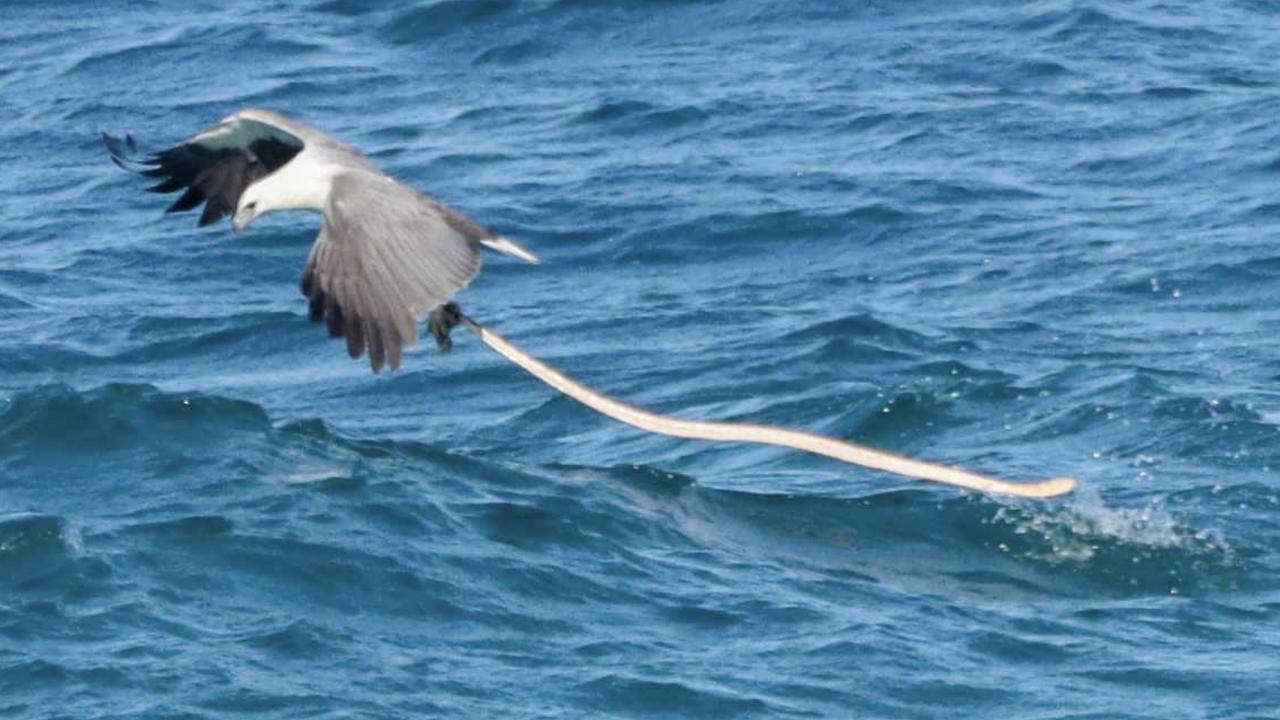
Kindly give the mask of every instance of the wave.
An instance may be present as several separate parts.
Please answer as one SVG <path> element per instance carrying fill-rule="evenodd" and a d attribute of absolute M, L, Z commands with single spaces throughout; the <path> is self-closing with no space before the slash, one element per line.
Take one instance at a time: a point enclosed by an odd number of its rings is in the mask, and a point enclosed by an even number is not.
<path fill-rule="evenodd" d="M 25 300 L 17 293 L 11 294 L 0 291 L 0 310 L 27 310 L 32 309 L 36 306 Z"/>
<path fill-rule="evenodd" d="M 1109 7 L 1105 10 L 1095 5 L 1081 7 L 1068 4 L 1019 20 L 1016 25 L 1019 29 L 1037 34 L 1056 42 L 1080 42 L 1095 45 L 1103 38 L 1115 40 L 1147 39 L 1188 41 L 1209 44 L 1227 40 L 1221 33 L 1200 23 L 1155 22 L 1149 18 L 1125 13 L 1118 7 Z"/>
<path fill-rule="evenodd" d="M 97 51 L 82 58 L 67 68 L 63 76 L 125 75 L 140 63 L 162 63 L 185 64 L 219 56 L 224 49 L 232 47 L 247 54 L 258 55 L 280 54 L 298 56 L 316 52 L 322 49 L 321 45 L 285 38 L 261 27 L 240 25 L 212 25 L 188 29 L 171 35 L 169 39 L 152 40 L 109 51 Z"/>
<path fill-rule="evenodd" d="M 501 44 L 484 50 L 474 57 L 472 61 L 474 65 L 516 65 L 552 55 L 558 50 L 552 45 L 532 39 L 526 39 L 511 43 Z"/>
<path fill-rule="evenodd" d="M 670 265 L 689 266 L 691 253 L 713 256 L 719 260 L 742 258 L 759 261 L 761 254 L 774 255 L 780 246 L 821 248 L 847 242 L 851 232 L 866 232 L 875 235 L 906 222 L 917 214 L 898 204 L 872 202 L 824 210 L 801 210 L 789 209 L 728 211 L 677 220 L 667 220 L 644 229 L 623 231 L 620 241 L 606 244 L 595 243 L 597 249 L 583 254 L 578 260 L 592 264 L 641 263 L 660 267 Z"/>
<path fill-rule="evenodd" d="M 1158 502 L 1141 509 L 1114 508 L 1086 490 L 1081 496 L 1060 504 L 1027 504 L 967 496 L 939 498 L 935 490 L 892 490 L 851 498 L 762 495 L 699 488 L 702 511 L 716 522 L 700 531 L 724 535 L 723 543 L 746 544 L 787 564 L 801 563 L 811 571 L 830 572 L 843 569 L 911 593 L 936 594 L 940 589 L 989 600 L 1043 598 L 1193 594 L 1234 588 L 1247 574 L 1247 564 L 1217 530 L 1197 530 L 1179 521 Z"/>
<path fill-rule="evenodd" d="M 552 9 L 569 11 L 602 9 L 609 10 L 621 9 L 626 10 L 636 9 L 635 4 L 625 0 L 553 0 L 550 5 Z M 710 3 L 703 0 L 653 0 L 652 5 L 679 5 L 683 4 L 706 5 L 718 4 L 724 0 L 714 0 Z"/>
<path fill-rule="evenodd" d="M 78 532 L 71 527 L 63 517 L 35 514 L 0 515 L 0 562 L 10 563 L 21 558 L 46 554 L 69 555 L 82 548 L 82 541 Z"/>
<path fill-rule="evenodd" d="M 574 116 L 569 123 L 589 126 L 595 131 L 605 131 L 625 134 L 630 137 L 638 133 L 660 132 L 678 128 L 695 126 L 708 120 L 711 116 L 708 112 L 696 106 L 689 105 L 676 107 L 661 106 L 639 100 L 620 100 L 603 102 Z"/>
<path fill-rule="evenodd" d="M 514 0 L 442 0 L 425 6 L 397 13 L 382 25 L 381 34 L 389 42 L 399 45 L 418 45 L 446 35 L 461 34 L 479 30 L 500 18 L 519 12 L 519 4 Z"/>
<path fill-rule="evenodd" d="M 514 587 L 535 583 L 551 592 L 627 601 L 635 590 L 607 589 L 596 575 L 522 567 L 520 557 L 614 557 L 618 571 L 645 577 L 669 572 L 636 552 L 649 544 L 751 557 L 751 562 L 804 567 L 810 573 L 857 576 L 912 593 L 935 593 L 940 585 L 985 599 L 1196 594 L 1229 587 L 1247 574 L 1248 556 L 1216 530 L 1198 529 L 1177 517 L 1162 498 L 1139 508 L 1118 507 L 1087 493 L 1065 503 L 1017 504 L 918 486 L 906 480 L 843 475 L 846 486 L 835 494 L 813 494 L 802 475 L 770 491 L 732 489 L 732 476 L 719 474 L 712 485 L 654 466 L 593 467 L 549 464 L 511 454 L 511 443 L 459 451 L 410 440 L 355 438 L 311 418 L 273 426 L 261 405 L 222 396 L 166 392 L 144 385 L 113 384 L 82 391 L 58 384 L 13 394 L 0 413 L 1 462 L 20 488 L 61 467 L 68 487 L 75 487 L 75 476 L 142 457 L 150 469 L 130 481 L 166 494 L 174 493 L 167 468 L 184 467 L 191 491 L 214 492 L 228 506 L 193 513 L 184 501 L 155 518 L 156 508 L 144 503 L 142 518 L 121 531 L 206 555 L 213 564 L 258 578 L 260 586 L 300 590 L 333 607 L 355 607 L 366 601 L 360 592 L 334 593 L 323 588 L 337 576 L 345 587 L 403 587 L 405 597 L 436 596 L 429 610 L 413 599 L 385 606 L 387 613 L 469 614 L 459 588 L 439 586 L 403 564 L 403 552 L 388 554 L 326 540 L 285 539 L 254 531 L 259 516 L 318 501 L 367 534 L 447 546 L 481 539 L 520 554 L 497 577 Z M 838 434 L 883 436 L 893 443 L 949 410 L 927 395 L 894 393 L 889 425 L 876 405 L 839 413 Z M 74 559 L 73 535 L 58 516 L 39 515 L 0 520 L 0 558 L 52 553 L 66 561 Z M 696 606 L 674 606 L 670 611 L 692 623 L 733 623 L 731 609 L 702 614 Z M 857 316 L 810 335 L 888 328 L 875 320 Z M 1256 423 L 1249 410 L 1228 405 L 1220 411 Z M 895 489 L 867 492 L 867 482 L 887 482 Z M 227 487 L 227 475 L 256 482 Z M 1196 408 L 1169 407 L 1180 419 Z M 276 557 L 294 558 L 284 573 Z M 1204 410 L 1198 420 L 1213 421 L 1216 416 Z M 1212 494 L 1194 502 L 1214 503 Z"/>
<path fill-rule="evenodd" d="M 921 333 L 880 319 L 869 313 L 858 313 L 841 318 L 817 322 L 791 332 L 782 338 L 785 342 L 793 342 L 817 339 L 827 340 L 851 337 L 865 338 L 883 342 L 891 346 L 918 350 L 929 346 L 938 340 Z M 951 349 L 958 351 L 962 348 L 972 349 L 971 342 Z"/>
<path fill-rule="evenodd" d="M 26 616 L 45 615 L 58 622 L 66 620 L 60 603 L 69 599 L 81 600 L 109 595 L 114 586 L 112 566 L 100 558 L 85 552 L 85 541 L 79 526 L 64 516 L 31 512 L 0 515 L 0 588 L 7 596 L 27 603 Z M 31 605 L 49 605 L 38 612 Z"/>
<path fill-rule="evenodd" d="M 769 714 L 773 708 L 764 701 L 735 691 L 710 689 L 676 679 L 660 680 L 610 673 L 579 684 L 576 689 L 588 699 L 601 712 L 611 712 L 716 718 L 733 718 L 748 715 Z"/>
<path fill-rule="evenodd" d="M 697 483 L 691 478 L 645 466 L 621 466 L 606 470 L 562 466 L 555 475 L 581 489 L 545 490 L 502 506 L 500 514 L 485 514 L 487 535 L 526 547 L 595 548 L 596 552 L 621 552 L 652 541 L 653 532 L 661 532 L 665 547 L 693 547 L 822 574 L 852 574 L 912 593 L 936 594 L 940 589 L 990 600 L 1044 598 L 1194 594 L 1234 588 L 1250 573 L 1247 556 L 1215 529 L 1198 529 L 1177 517 L 1169 500 L 1154 501 L 1142 508 L 1115 507 L 1089 491 L 1063 504 L 1010 502 L 934 489 L 910 488 L 832 496 L 803 494 L 794 485 L 782 492 L 742 491 Z M 636 572 L 655 573 L 653 566 L 638 565 Z M 570 501 L 560 493 L 583 498 Z"/>
<path fill-rule="evenodd" d="M 179 362 L 188 365 L 205 361 L 226 365 L 224 358 L 245 358 L 268 357 L 279 354 L 283 344 L 281 338 L 293 336 L 301 343 L 316 342 L 316 328 L 306 323 L 304 316 L 290 312 L 255 312 L 225 315 L 139 316 L 123 322 L 107 322 L 98 317 L 86 317 L 74 327 L 74 333 L 39 346 L 25 345 L 13 349 L 5 359 L 6 368 L 15 371 L 33 373 L 47 372 L 51 368 L 95 368 L 118 366 L 133 369 L 149 363 Z M 83 339 L 87 332 L 110 341 L 90 344 Z"/>
<path fill-rule="evenodd" d="M 250 402 L 200 394 L 174 394 L 162 392 L 151 386 L 114 383 L 81 392 L 63 384 L 48 385 L 12 395 L 0 415 L 0 439 L 11 463 L 17 458 L 57 461 L 73 456 L 92 456 L 98 452 L 170 445 L 178 439 L 193 445 L 204 443 L 212 430 L 215 435 L 238 431 L 260 432 L 269 427 L 267 415 L 261 407 Z"/>

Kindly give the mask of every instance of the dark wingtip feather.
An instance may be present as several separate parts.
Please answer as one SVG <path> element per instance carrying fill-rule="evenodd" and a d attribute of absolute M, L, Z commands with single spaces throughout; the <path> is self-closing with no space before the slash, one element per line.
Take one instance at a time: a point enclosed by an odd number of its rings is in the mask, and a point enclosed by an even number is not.
<path fill-rule="evenodd" d="M 327 310 L 326 318 L 328 331 L 330 336 L 335 338 L 343 336 L 343 314 L 341 308 L 336 305 L 330 305 Z"/>
<path fill-rule="evenodd" d="M 362 323 L 357 319 L 348 317 L 344 331 L 347 342 L 347 349 L 349 357 L 354 360 L 360 358 L 364 352 L 364 337 Z"/>
<path fill-rule="evenodd" d="M 166 178 L 165 180 L 157 184 L 147 188 L 148 191 L 154 193 L 170 193 L 183 188 L 185 185 L 179 178 Z M 148 173 L 142 173 L 145 175 Z"/>
<path fill-rule="evenodd" d="M 366 341 L 368 346 L 370 366 L 372 370 L 375 374 L 380 373 L 385 363 L 385 350 L 380 330 L 375 323 L 371 323 L 366 329 Z"/>
<path fill-rule="evenodd" d="M 403 351 L 401 344 L 398 338 L 392 338 L 388 344 L 387 350 L 388 354 L 388 363 L 391 371 L 398 371 L 402 365 Z"/>
<path fill-rule="evenodd" d="M 102 130 L 101 135 L 103 142 L 107 149 L 112 162 L 122 169 L 131 172 L 138 172 L 135 168 L 130 167 L 127 163 L 130 161 L 120 139 L 113 136 Z"/>
<path fill-rule="evenodd" d="M 220 206 L 211 201 L 206 204 L 198 221 L 198 227 L 205 227 L 218 221 L 227 214 Z"/>
<path fill-rule="evenodd" d="M 196 187 L 192 186 L 167 209 L 165 213 L 171 213 L 190 210 L 200 204 L 204 199 L 203 193 Z"/>
<path fill-rule="evenodd" d="M 119 139 L 102 130 L 100 133 L 105 146 L 113 157 L 118 157 L 122 155 L 121 147 L 121 143 Z"/>
<path fill-rule="evenodd" d="M 143 159 L 137 159 L 137 145 L 132 135 L 127 133 L 123 140 L 104 131 L 100 131 L 102 140 L 108 151 L 110 159 L 119 167 L 129 172 L 150 177 L 157 177 L 168 176 L 163 169 L 154 166 L 158 164 L 158 160 L 154 157 Z"/>

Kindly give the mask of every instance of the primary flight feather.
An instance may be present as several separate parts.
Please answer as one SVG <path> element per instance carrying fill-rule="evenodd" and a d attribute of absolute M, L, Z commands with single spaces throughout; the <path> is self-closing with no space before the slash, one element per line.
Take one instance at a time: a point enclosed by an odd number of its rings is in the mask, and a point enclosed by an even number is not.
<path fill-rule="evenodd" d="M 102 134 L 112 158 L 121 167 L 160 180 L 150 191 L 164 193 L 185 190 L 167 212 L 187 211 L 205 205 L 198 222 L 203 227 L 231 214 L 233 228 L 239 233 L 263 213 L 294 208 L 323 214 L 323 224 L 306 263 L 300 286 L 310 303 L 310 319 L 325 322 L 332 336 L 345 338 L 349 355 L 357 359 L 367 352 L 373 372 L 401 367 L 403 349 L 418 341 L 417 322 L 433 315 L 430 327 L 442 349 L 447 349 L 456 309 L 448 306 L 452 297 L 470 283 L 482 266 L 482 246 L 536 263 L 537 256 L 379 170 L 359 151 L 301 123 L 266 110 L 246 109 L 231 115 L 176 146 L 139 161 L 131 136 L 122 140 Z"/>

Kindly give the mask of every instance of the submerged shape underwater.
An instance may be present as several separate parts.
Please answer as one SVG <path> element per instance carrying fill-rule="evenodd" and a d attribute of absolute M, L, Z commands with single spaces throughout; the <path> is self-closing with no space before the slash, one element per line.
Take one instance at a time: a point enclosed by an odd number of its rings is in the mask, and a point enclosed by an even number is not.
<path fill-rule="evenodd" d="M 0 6 L 0 218 L 0 717 L 803 717 L 1268 718 L 1280 702 L 1280 122 L 1280 10 L 1258 2 L 825 3 L 488 0 L 186 4 L 16 1 Z M 249 104 L 288 113 L 364 150 L 382 168 L 540 254 L 539 267 L 494 257 L 458 301 L 473 316 L 597 389 L 666 414 L 791 426 L 1014 479 L 1074 475 L 1083 487 L 1067 500 L 1017 501 L 965 493 L 777 448 L 683 442 L 614 424 L 548 389 L 462 333 L 448 356 L 420 344 L 397 373 L 373 376 L 309 321 L 297 285 L 319 218 L 281 212 L 236 238 L 225 222 L 199 230 L 106 161 L 98 132 L 128 130 L 153 151 Z"/>

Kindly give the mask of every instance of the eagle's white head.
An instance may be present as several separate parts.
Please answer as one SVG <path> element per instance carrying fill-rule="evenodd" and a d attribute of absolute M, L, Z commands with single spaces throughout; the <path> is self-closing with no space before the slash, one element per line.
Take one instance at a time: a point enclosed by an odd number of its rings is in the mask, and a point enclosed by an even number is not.
<path fill-rule="evenodd" d="M 279 170 L 250 184 L 240 195 L 232 222 L 235 232 L 241 232 L 260 216 L 276 210 L 308 210 L 323 212 L 332 184 L 332 174 L 324 167 L 308 161 L 304 152 Z"/>

